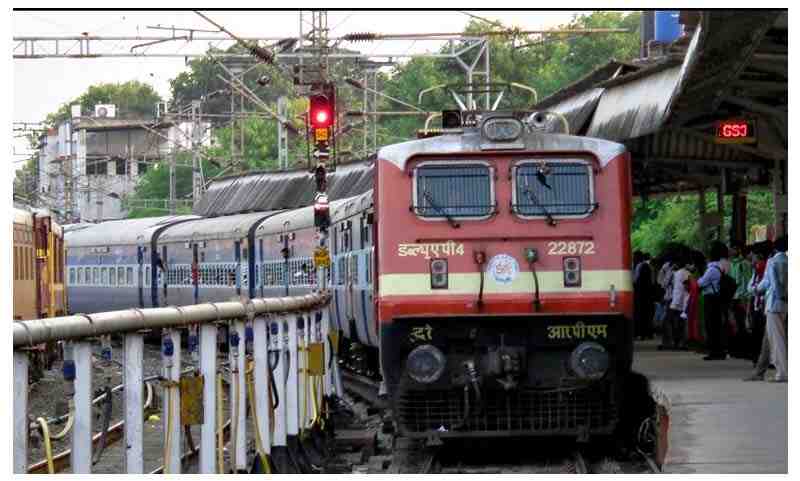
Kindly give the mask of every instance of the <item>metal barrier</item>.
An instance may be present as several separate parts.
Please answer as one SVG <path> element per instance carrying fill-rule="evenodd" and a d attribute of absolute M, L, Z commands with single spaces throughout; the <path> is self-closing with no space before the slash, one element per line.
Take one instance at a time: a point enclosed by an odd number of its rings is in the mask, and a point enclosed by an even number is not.
<path fill-rule="evenodd" d="M 91 473 L 94 455 L 106 448 L 110 427 L 104 424 L 93 440 L 92 343 L 101 338 L 100 369 L 111 368 L 110 334 L 123 335 L 124 444 L 124 473 L 144 473 L 144 417 L 145 391 L 152 398 L 149 386 L 145 385 L 143 367 L 145 330 L 162 329 L 162 371 L 160 375 L 163 427 L 163 472 L 173 474 L 181 472 L 184 425 L 200 425 L 198 473 L 244 472 L 255 462 L 265 471 L 300 472 L 309 470 L 308 434 L 325 426 L 324 399 L 330 399 L 341 386 L 335 361 L 336 332 L 331 335 L 327 306 L 331 296 L 324 292 L 304 296 L 147 309 L 137 309 L 16 322 L 13 326 L 14 393 L 13 454 L 15 473 L 39 472 L 28 464 L 29 430 L 40 429 L 48 452 L 47 472 L 56 472 L 49 440 L 71 435 L 69 460 L 73 473 Z M 61 433 L 50 435 L 46 420 L 40 418 L 31 424 L 28 415 L 28 348 L 49 341 L 64 341 L 64 377 L 70 402 L 69 421 Z M 224 425 L 222 406 L 223 375 L 218 360 L 218 327 L 228 327 L 229 390 L 230 420 Z M 202 409 L 194 418 L 181 407 L 182 394 L 202 403 Z M 251 423 L 257 459 L 247 460 L 247 423 Z M 182 328 L 188 328 L 185 337 L 190 359 L 182 359 Z M 224 467 L 225 435 L 230 430 L 228 446 L 229 468 Z"/>

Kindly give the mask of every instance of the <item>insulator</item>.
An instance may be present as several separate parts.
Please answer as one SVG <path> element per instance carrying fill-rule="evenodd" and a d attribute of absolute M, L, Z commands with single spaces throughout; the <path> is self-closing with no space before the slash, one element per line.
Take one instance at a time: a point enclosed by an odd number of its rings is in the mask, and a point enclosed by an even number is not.
<path fill-rule="evenodd" d="M 369 41 L 373 41 L 377 39 L 378 35 L 374 33 L 368 32 L 356 32 L 347 34 L 342 37 L 344 40 L 349 41 L 355 42 L 362 41 L 366 42 Z"/>
<path fill-rule="evenodd" d="M 251 45 L 249 48 L 250 53 L 254 56 L 263 61 L 267 63 L 272 63 L 274 57 L 273 53 L 266 49 L 257 45 Z"/>

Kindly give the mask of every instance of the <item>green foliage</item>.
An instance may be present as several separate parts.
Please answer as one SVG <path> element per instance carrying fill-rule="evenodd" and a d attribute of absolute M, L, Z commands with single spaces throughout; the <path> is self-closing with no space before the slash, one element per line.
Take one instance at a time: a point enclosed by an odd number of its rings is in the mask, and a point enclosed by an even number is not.
<path fill-rule="evenodd" d="M 564 36 L 560 35 L 548 35 L 537 41 L 513 34 L 491 36 L 490 43 L 491 77 L 493 82 L 514 82 L 533 87 L 537 92 L 540 100 L 569 84 L 578 80 L 596 68 L 613 59 L 624 61 L 638 56 L 640 12 L 594 12 L 588 15 L 575 16 L 569 24 L 558 27 L 564 29 L 614 28 L 629 28 L 627 33 Z M 395 68 L 386 78 L 385 93 L 405 101 L 416 103 L 419 90 L 439 84 L 464 84 L 464 72 L 455 62 L 442 59 L 416 58 Z M 417 128 L 422 128 L 422 117 L 402 117 L 385 119 L 381 124 L 388 134 L 380 139 L 384 142 L 395 142 L 413 137 Z M 530 109 L 537 100 L 528 92 L 515 89 L 510 96 L 506 94 L 498 109 Z M 425 96 L 421 107 L 431 112 L 455 107 L 453 100 L 444 89 Z M 465 27 L 465 33 L 476 33 L 500 28 L 475 19 Z M 393 109 L 397 106 L 383 99 L 380 107 Z M 464 60 L 469 63 L 472 59 L 468 55 Z"/>
<path fill-rule="evenodd" d="M 152 117 L 155 105 L 162 100 L 160 96 L 150 85 L 134 80 L 123 83 L 104 83 L 90 86 L 85 93 L 74 99 L 63 104 L 56 112 L 49 114 L 46 118 L 46 123 L 53 126 L 71 118 L 71 105 L 80 104 L 84 113 L 93 111 L 95 104 L 113 104 L 117 106 L 117 118 L 129 118 Z"/>
<path fill-rule="evenodd" d="M 640 198 L 634 201 L 634 216 L 632 224 L 632 239 L 633 249 L 656 255 L 660 254 L 669 243 L 676 242 L 700 249 L 703 245 L 698 229 L 699 219 L 697 194 L 684 194 L 660 199 L 651 199 L 644 204 Z M 768 225 L 774 223 L 774 206 L 771 192 L 763 191 L 748 192 L 747 213 L 747 228 L 757 225 Z M 726 196 L 724 205 L 723 230 L 723 241 L 727 240 L 731 224 L 731 196 Z M 706 193 L 706 213 L 717 212 L 716 193 Z M 706 234 L 707 239 L 715 238 L 717 229 L 711 226 Z"/>

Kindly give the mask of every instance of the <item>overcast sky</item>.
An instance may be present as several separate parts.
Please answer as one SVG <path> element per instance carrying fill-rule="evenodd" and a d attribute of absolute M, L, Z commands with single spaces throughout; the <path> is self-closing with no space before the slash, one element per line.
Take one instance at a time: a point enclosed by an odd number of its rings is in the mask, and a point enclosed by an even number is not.
<path fill-rule="evenodd" d="M 187 68 L 183 58 L 134 58 L 126 59 L 100 58 L 96 59 L 19 59 L 13 61 L 13 121 L 39 121 L 63 103 L 81 94 L 91 85 L 103 82 L 122 82 L 135 79 L 152 85 L 165 99 L 169 97 L 169 80 Z M 158 12 L 20 12 L 12 12 L 13 36 L 64 36 L 86 34 L 102 36 L 162 36 L 170 33 L 146 28 L 156 25 L 203 29 L 215 29 L 192 11 Z M 332 37 L 362 31 L 388 33 L 460 32 L 471 18 L 462 12 L 393 12 L 329 11 L 328 22 Z M 237 35 L 245 36 L 294 37 L 299 29 L 299 16 L 297 12 L 242 11 L 230 12 L 212 11 L 205 14 Z M 551 28 L 567 23 L 578 11 L 559 11 L 553 12 L 531 11 L 510 12 L 470 11 L 476 15 L 528 30 Z M 440 44 L 427 41 L 383 41 L 370 43 L 350 43 L 343 46 L 374 54 L 387 53 L 422 52 L 436 49 Z M 170 53 L 205 50 L 209 42 L 195 42 L 191 45 L 181 41 L 151 48 L 148 53 Z M 118 53 L 126 52 L 129 46 L 110 43 L 109 48 Z M 14 142 L 18 152 L 24 143 Z"/>

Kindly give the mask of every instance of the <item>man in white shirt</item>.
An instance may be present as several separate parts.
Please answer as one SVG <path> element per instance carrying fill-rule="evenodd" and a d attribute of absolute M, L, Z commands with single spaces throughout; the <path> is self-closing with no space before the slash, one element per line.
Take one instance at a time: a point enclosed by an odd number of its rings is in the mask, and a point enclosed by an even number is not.
<path fill-rule="evenodd" d="M 688 281 L 690 274 L 686 267 L 686 262 L 683 256 L 677 256 L 674 261 L 673 265 L 675 269 L 672 274 L 672 283 L 668 288 L 671 292 L 669 306 L 669 310 L 667 314 L 665 325 L 669 331 L 669 336 L 664 335 L 664 342 L 660 348 L 667 349 L 683 350 L 687 349 L 685 334 L 686 332 L 687 310 L 689 299 Z"/>

